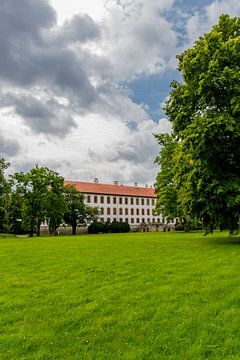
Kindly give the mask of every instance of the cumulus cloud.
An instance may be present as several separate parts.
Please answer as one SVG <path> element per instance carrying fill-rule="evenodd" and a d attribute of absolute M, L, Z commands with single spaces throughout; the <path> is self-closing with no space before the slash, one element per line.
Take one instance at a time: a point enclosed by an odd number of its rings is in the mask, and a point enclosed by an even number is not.
<path fill-rule="evenodd" d="M 103 51 L 109 56 L 113 65 L 113 76 L 118 80 L 128 80 L 140 74 L 156 74 L 162 72 L 169 66 L 171 66 L 172 60 L 176 53 L 177 37 L 170 22 L 165 19 L 164 12 L 173 5 L 173 0 L 152 0 L 146 1 L 142 0 L 134 1 L 124 0 L 122 1 L 109 1 L 109 17 L 105 20 L 104 33 L 105 36 L 103 40 L 102 47 Z"/>
<path fill-rule="evenodd" d="M 2 156 L 12 157 L 17 154 L 20 148 L 19 143 L 15 140 L 5 137 L 0 133 L 0 152 L 1 156 L 4 155 Z"/>
<path fill-rule="evenodd" d="M 143 183 L 155 178 L 156 168 L 152 161 L 159 149 L 151 133 L 170 130 L 170 123 L 165 118 L 155 124 L 149 117 L 144 104 L 137 104 L 132 101 L 130 91 L 120 84 L 142 74 L 158 74 L 173 66 L 172 60 L 176 54 L 177 36 L 165 14 L 173 5 L 173 0 L 137 0 L 107 1 L 104 21 L 96 22 L 87 14 L 77 14 L 59 25 L 55 11 L 47 0 L 31 1 L 1 0 L 0 5 L 0 100 L 1 122 L 0 152 L 12 158 L 15 169 L 24 170 L 37 164 L 49 166 L 69 178 L 87 180 L 97 175 L 103 182 L 115 178 L 125 183 L 137 180 Z M 20 146 L 17 139 L 21 139 Z"/>
<path fill-rule="evenodd" d="M 240 15 L 240 2 L 237 0 L 215 0 L 209 5 L 205 7 L 202 11 L 198 11 L 193 14 L 188 20 L 186 26 L 187 33 L 189 38 L 190 42 L 196 41 L 200 35 L 211 30 L 212 26 L 218 22 L 219 17 L 223 14 L 227 14 L 233 17 Z"/>

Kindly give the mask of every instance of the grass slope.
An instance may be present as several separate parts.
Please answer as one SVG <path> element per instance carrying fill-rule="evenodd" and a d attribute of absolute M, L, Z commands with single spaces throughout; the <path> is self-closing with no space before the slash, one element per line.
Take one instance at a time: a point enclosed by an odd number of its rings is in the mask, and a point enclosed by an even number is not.
<path fill-rule="evenodd" d="M 240 291 L 239 280 L 240 246 L 239 238 L 229 239 L 227 234 L 218 233 L 204 238 L 202 233 L 139 233 L 137 234 L 116 234 L 30 239 L 0 238 L 0 264 L 1 284 L 0 301 L 1 315 L 0 338 L 0 356 L 1 360 L 20 359 L 28 360 L 45 359 L 169 359 L 240 359 Z"/>

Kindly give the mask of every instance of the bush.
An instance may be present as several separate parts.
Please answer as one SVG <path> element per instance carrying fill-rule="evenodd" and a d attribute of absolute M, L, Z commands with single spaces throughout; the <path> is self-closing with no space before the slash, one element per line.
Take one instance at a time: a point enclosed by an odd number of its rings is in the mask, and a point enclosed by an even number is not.
<path fill-rule="evenodd" d="M 114 233 L 125 233 L 130 231 L 130 227 L 128 223 L 127 222 L 123 222 L 113 221 L 109 226 L 109 232 Z"/>
<path fill-rule="evenodd" d="M 108 232 L 113 233 L 125 233 L 130 231 L 130 227 L 128 223 L 126 222 L 122 222 L 114 221 L 111 223 L 107 222 L 106 224 L 99 222 L 93 222 L 88 228 L 88 232 L 89 234 L 108 233 Z"/>
<path fill-rule="evenodd" d="M 105 233 L 108 232 L 108 229 L 106 224 L 99 222 L 93 222 L 88 228 L 88 233 L 91 234 Z"/>

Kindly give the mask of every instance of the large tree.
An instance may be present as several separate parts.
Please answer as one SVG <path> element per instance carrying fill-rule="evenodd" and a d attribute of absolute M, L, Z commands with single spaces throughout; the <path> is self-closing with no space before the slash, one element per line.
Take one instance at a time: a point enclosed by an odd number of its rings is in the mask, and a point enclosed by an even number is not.
<path fill-rule="evenodd" d="M 179 83 L 175 81 L 171 83 L 172 89 L 165 109 L 173 127 L 172 139 L 177 145 L 172 155 L 173 161 L 173 180 L 177 195 L 177 203 L 183 214 L 203 220 L 206 230 L 212 232 L 217 225 L 222 229 L 227 229 L 232 233 L 238 230 L 239 226 L 240 204 L 240 72 L 240 18 L 231 18 L 227 15 L 222 15 L 218 24 L 214 26 L 211 32 L 200 37 L 193 47 L 178 56 L 179 66 L 183 81 Z"/>
<path fill-rule="evenodd" d="M 81 226 L 86 225 L 86 219 L 92 220 L 96 220 L 98 214 L 98 210 L 94 208 L 87 206 L 84 202 L 84 195 L 78 191 L 74 185 L 66 185 L 64 188 L 65 199 L 66 203 L 66 210 L 64 214 L 64 221 L 72 227 L 72 235 L 76 235 L 77 226 Z"/>
<path fill-rule="evenodd" d="M 59 174 L 45 167 L 36 167 L 26 173 L 20 172 L 13 175 L 14 186 L 17 198 L 22 200 L 24 211 L 24 218 L 20 219 L 21 221 L 28 222 L 28 226 L 30 230 L 30 236 L 32 236 L 36 230 L 38 237 L 40 234 L 40 224 L 46 219 L 48 219 L 50 227 L 55 233 L 57 228 L 63 219 L 63 214 L 65 207 L 63 196 L 63 178 L 58 175 Z"/>
<path fill-rule="evenodd" d="M 10 163 L 6 162 L 4 158 L 0 158 L 0 232 L 5 231 L 7 230 L 8 224 L 8 211 L 7 211 L 9 200 L 10 185 L 9 181 L 5 178 L 5 170 L 9 167 Z"/>

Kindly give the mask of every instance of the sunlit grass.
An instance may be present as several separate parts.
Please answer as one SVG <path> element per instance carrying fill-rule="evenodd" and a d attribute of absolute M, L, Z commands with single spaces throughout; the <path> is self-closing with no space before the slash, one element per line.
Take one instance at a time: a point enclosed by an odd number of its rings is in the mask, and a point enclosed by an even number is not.
<path fill-rule="evenodd" d="M 33 238 L 0 238 L 1 280 L 0 306 L 1 310 L 0 359 L 7 359 L 167 359 L 240 359 L 240 288 L 239 284 L 240 244 L 239 238 L 229 238 L 227 234 L 218 233 L 204 238 L 202 233 L 139 233 L 137 234 L 118 234 Z"/>

